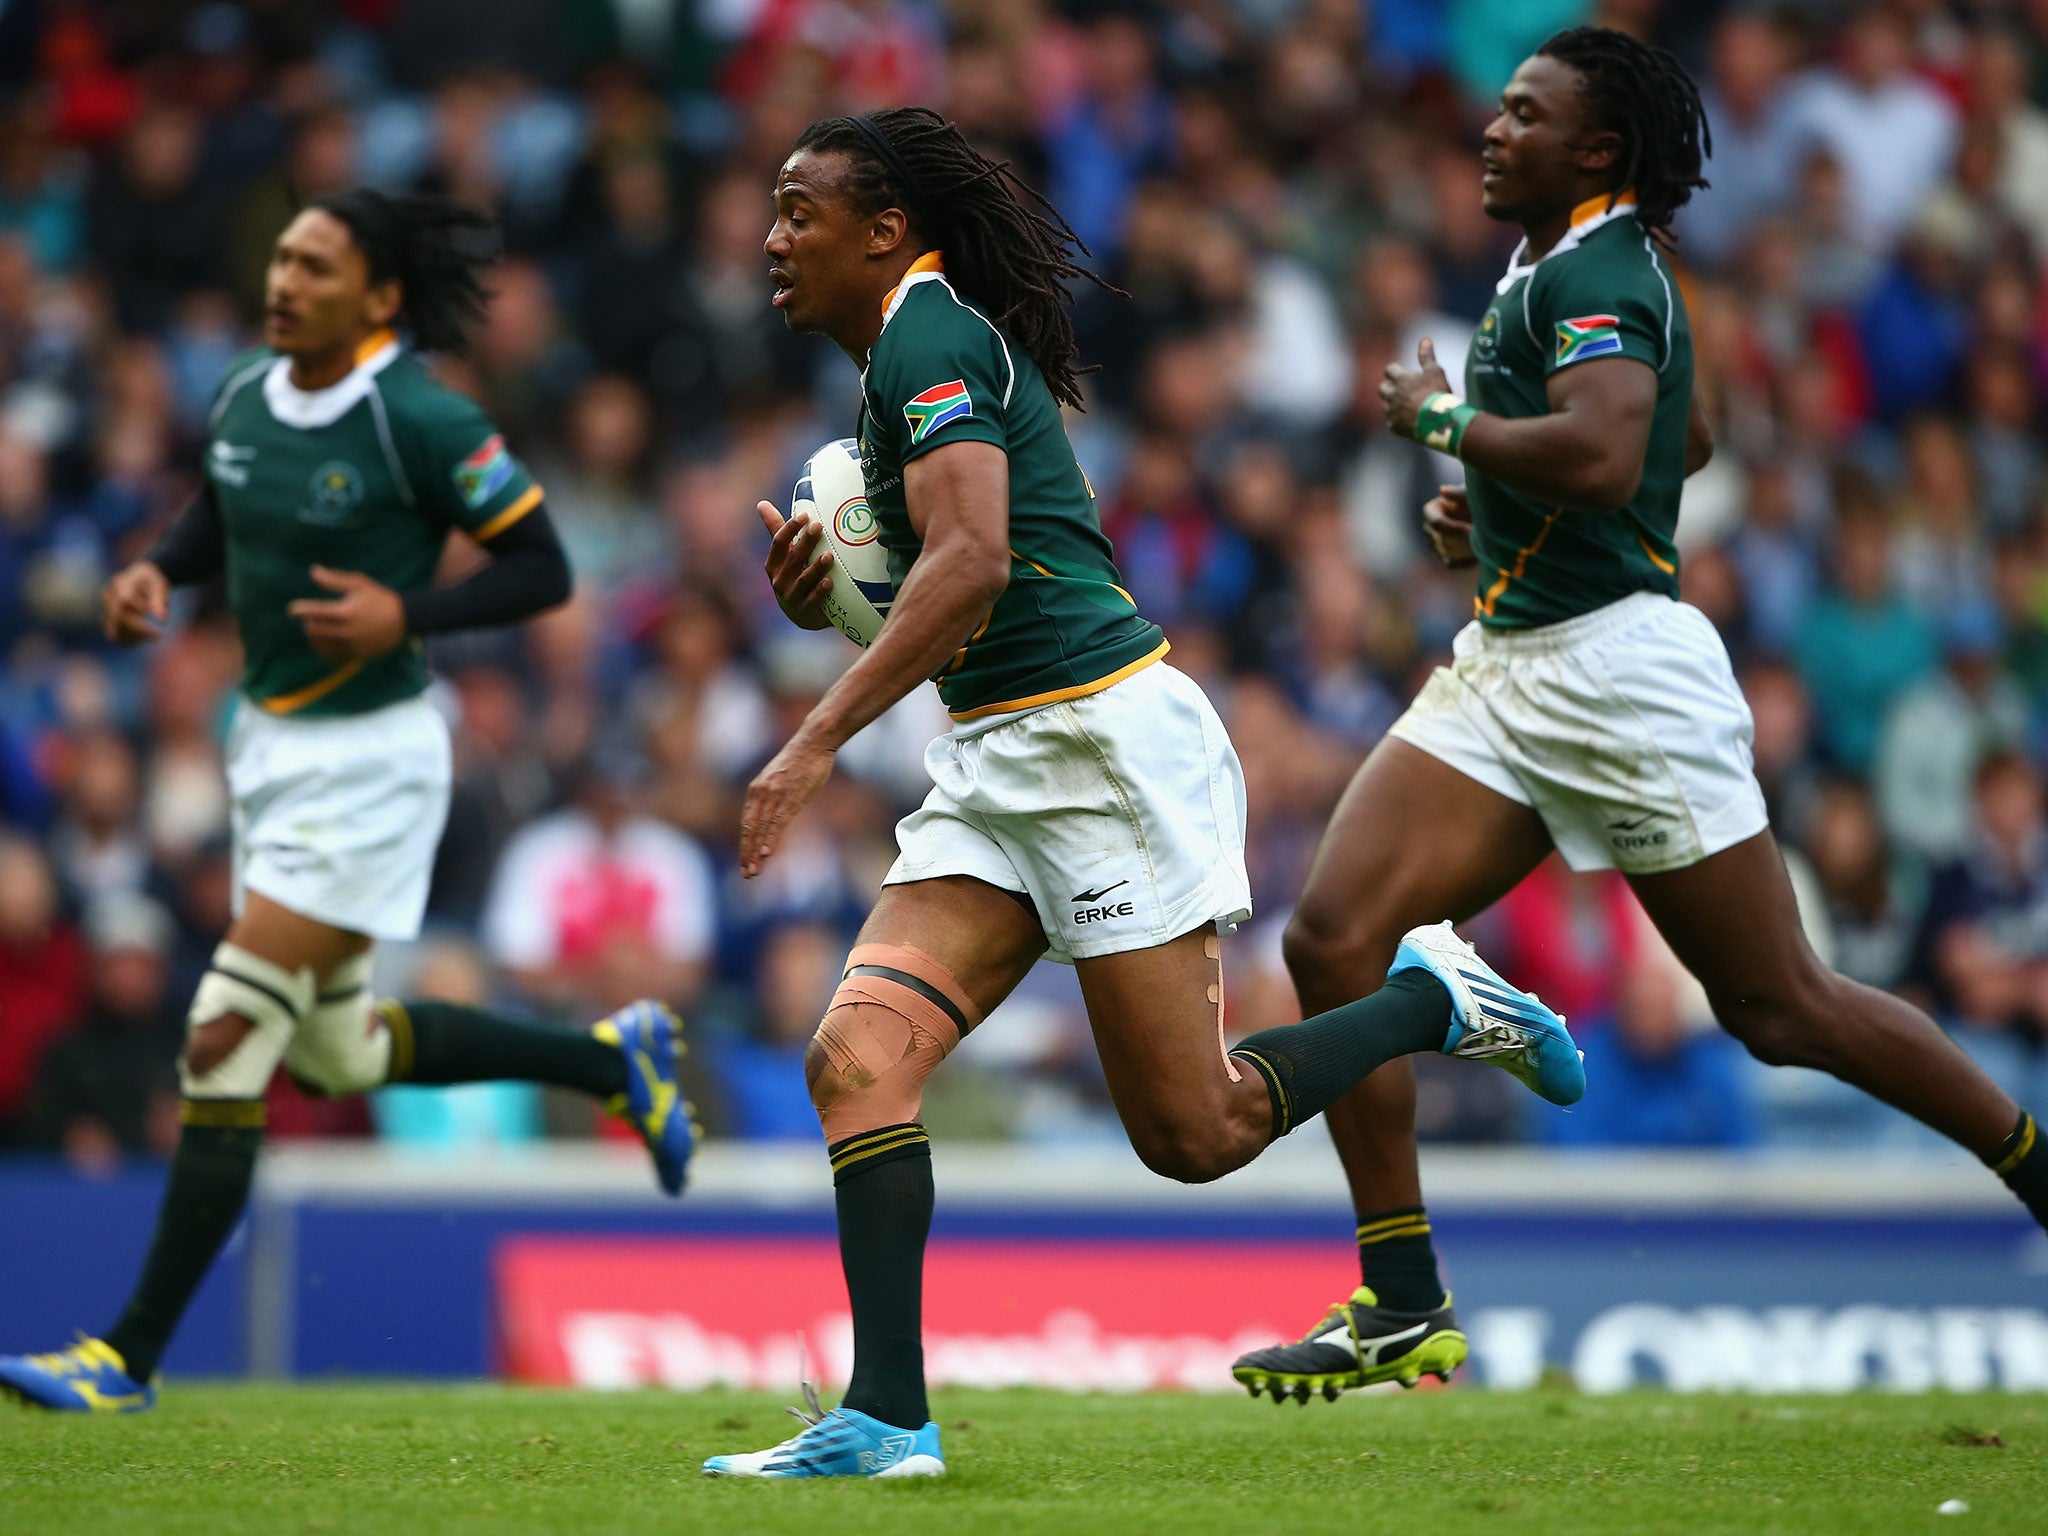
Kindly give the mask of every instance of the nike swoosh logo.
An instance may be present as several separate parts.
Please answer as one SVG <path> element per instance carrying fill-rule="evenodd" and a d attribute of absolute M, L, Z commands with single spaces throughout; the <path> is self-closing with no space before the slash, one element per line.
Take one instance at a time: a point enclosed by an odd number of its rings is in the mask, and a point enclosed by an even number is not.
<path fill-rule="evenodd" d="M 1662 813 L 1652 811 L 1630 819 L 1623 819 L 1612 821 L 1607 824 L 1609 829 L 1624 832 L 1631 832 L 1641 827 L 1651 820 L 1658 818 Z"/>
<path fill-rule="evenodd" d="M 1108 894 L 1130 883 L 1128 878 L 1097 890 L 1080 892 L 1069 899 L 1076 903 L 1090 903 L 1098 901 Z"/>

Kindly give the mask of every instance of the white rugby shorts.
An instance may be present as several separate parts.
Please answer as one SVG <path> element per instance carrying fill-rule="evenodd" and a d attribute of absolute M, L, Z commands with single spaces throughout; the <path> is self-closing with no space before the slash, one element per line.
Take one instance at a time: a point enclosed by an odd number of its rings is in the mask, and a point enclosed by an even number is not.
<path fill-rule="evenodd" d="M 928 746 L 925 763 L 934 785 L 922 806 L 898 824 L 899 857 L 883 882 L 896 885 L 961 874 L 1029 897 L 1043 924 L 1050 958 L 1064 962 L 1154 947 L 1203 926 L 1228 932 L 1252 912 L 1244 849 L 1246 802 L 1241 766 L 1222 723 L 1197 683 L 1161 661 L 1097 693 L 989 720 L 966 721 Z"/>
<path fill-rule="evenodd" d="M 1438 669 L 1390 732 L 1508 798 L 1537 810 L 1570 868 L 1648 874 L 1684 868 L 1765 830 L 1768 817 L 1752 763 L 1753 721 L 1717 631 L 1699 610 L 1656 593 L 1637 593 L 1572 620 L 1528 630 L 1497 630 L 1470 622 L 1455 639 L 1452 665 Z"/>
<path fill-rule="evenodd" d="M 246 698 L 238 700 L 227 747 L 234 862 L 234 911 L 239 915 L 250 890 L 315 921 L 380 939 L 400 940 L 418 937 L 427 901 L 432 867 L 447 816 L 453 772 L 447 725 L 423 696 L 358 715 L 306 718 L 270 715 Z"/>

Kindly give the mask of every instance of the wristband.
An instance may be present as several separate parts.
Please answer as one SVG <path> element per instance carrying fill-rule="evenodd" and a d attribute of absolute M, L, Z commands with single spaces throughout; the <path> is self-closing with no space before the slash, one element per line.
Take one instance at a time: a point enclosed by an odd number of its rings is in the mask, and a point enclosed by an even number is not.
<path fill-rule="evenodd" d="M 1437 392 L 1426 398 L 1419 409 L 1415 432 L 1416 440 L 1432 450 L 1455 457 L 1459 456 L 1462 439 L 1470 423 L 1480 412 L 1457 395 L 1447 392 Z"/>

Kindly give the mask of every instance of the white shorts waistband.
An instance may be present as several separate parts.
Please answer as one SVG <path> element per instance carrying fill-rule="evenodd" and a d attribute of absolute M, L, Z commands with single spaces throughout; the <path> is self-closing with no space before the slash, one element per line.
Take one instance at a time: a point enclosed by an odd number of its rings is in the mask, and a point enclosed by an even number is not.
<path fill-rule="evenodd" d="M 1543 626 L 1520 629 L 1491 628 L 1474 621 L 1480 641 L 1485 648 L 1512 654 L 1552 653 L 1572 648 L 1634 628 L 1656 614 L 1669 612 L 1680 605 L 1662 593 L 1641 591 L 1576 617 Z"/>

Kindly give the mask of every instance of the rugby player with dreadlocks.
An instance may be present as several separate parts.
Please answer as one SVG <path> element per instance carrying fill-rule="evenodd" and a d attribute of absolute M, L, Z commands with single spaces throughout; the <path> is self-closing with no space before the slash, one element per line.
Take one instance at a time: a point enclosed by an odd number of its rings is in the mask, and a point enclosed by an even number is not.
<path fill-rule="evenodd" d="M 399 339 L 402 328 L 422 350 L 460 351 L 487 298 L 480 277 L 494 250 L 488 219 L 442 199 L 353 190 L 311 204 L 278 236 L 266 274 L 265 346 L 232 366 L 212 408 L 205 489 L 146 557 L 113 576 L 101 597 L 108 638 L 129 645 L 155 637 L 172 589 L 223 576 L 244 649 L 244 674 L 226 749 L 233 824 L 236 917 L 193 998 L 180 1066 L 183 1126 L 142 1277 L 113 1328 L 52 1353 L 0 1357 L 0 1390 L 43 1409 L 130 1412 L 153 1406 L 155 1368 L 186 1306 L 244 1209 L 265 1121 L 265 1094 L 278 1064 L 316 1094 L 357 1094 L 384 1084 L 523 1079 L 574 1088 L 611 1102 L 643 1135 L 667 1192 L 679 1194 L 694 1137 L 675 1085 L 679 1025 L 661 1003 L 637 1002 L 581 1033 L 557 1030 L 446 1002 L 375 1002 L 368 988 L 373 941 L 418 936 L 451 788 L 447 727 L 427 699 L 423 636 L 518 622 L 567 599 L 571 575 L 536 485 L 474 403 L 435 382 Z M 458 532 L 491 556 L 465 581 L 432 585 L 445 545 Z"/>
<path fill-rule="evenodd" d="M 1219 932 L 1248 915 L 1243 780 L 1226 732 L 1198 686 L 1165 662 L 1166 642 L 1124 591 L 1058 408 L 1081 404 L 1067 296 L 1080 246 L 1054 210 L 931 110 L 908 108 L 818 123 L 805 131 L 777 177 L 768 250 L 774 302 L 794 329 L 825 333 L 864 369 L 859 433 L 864 484 L 897 589 L 886 625 L 749 788 L 741 834 L 742 871 L 757 874 L 852 734 L 930 677 L 956 722 L 926 753 L 935 788 L 898 830 L 900 852 L 805 1059 L 830 1158 L 853 1329 L 853 1368 L 840 1406 L 770 1451 L 711 1457 L 707 1474 L 774 1477 L 931 1475 L 944 1470 L 938 1427 L 928 1421 L 921 1343 L 921 1264 L 934 1201 L 929 1138 L 918 1119 L 922 1082 L 1044 954 L 1075 965 L 1112 1098 L 1138 1153 L 1153 1170 L 1182 1181 L 1208 1181 L 1244 1164 L 1412 1041 L 1495 1060 L 1559 1103 L 1583 1092 L 1579 1058 L 1561 1024 L 1436 929 L 1410 935 L 1385 987 L 1223 1050 Z M 810 561 L 820 530 L 763 502 L 770 580 L 782 609 L 801 626 L 823 628 L 830 563 Z M 1512 1016 L 1520 1031 L 1502 1046 L 1498 1021 Z"/>
<path fill-rule="evenodd" d="M 1901 1000 L 1829 972 L 1809 948 L 1751 766 L 1751 717 L 1712 623 L 1681 601 L 1675 529 L 1682 482 L 1712 451 L 1695 395 L 1688 320 L 1662 246 L 1674 213 L 1698 186 L 1710 136 L 1694 86 L 1670 54 L 1612 30 L 1582 27 L 1557 34 L 1517 69 L 1483 138 L 1484 209 L 1525 234 L 1473 341 L 1461 395 L 1422 342 L 1418 367 L 1390 366 L 1380 390 L 1390 428 L 1464 461 L 1467 484 L 1445 487 L 1423 512 L 1427 531 L 1447 566 L 1476 568 L 1476 616 L 1411 707 L 1356 775 L 1325 834 L 1284 946 L 1303 1008 L 1329 1007 L 1379 972 L 1411 925 L 1470 917 L 1509 891 L 1555 847 L 1575 870 L 1619 868 L 1676 954 L 1704 986 L 1721 1024 L 1763 1062 L 1824 1069 L 1946 1134 L 1991 1166 L 2043 1224 L 2048 1224 L 2048 1157 L 2029 1118 L 1928 1018 Z M 1453 1369 L 1466 1352 L 1436 1267 L 1415 1161 L 1413 1070 L 1396 1061 L 1333 1106 L 1327 1119 L 1353 1191 L 1363 1284 L 1300 1341 L 1243 1356 L 1236 1378 L 1277 1401 Z"/>

